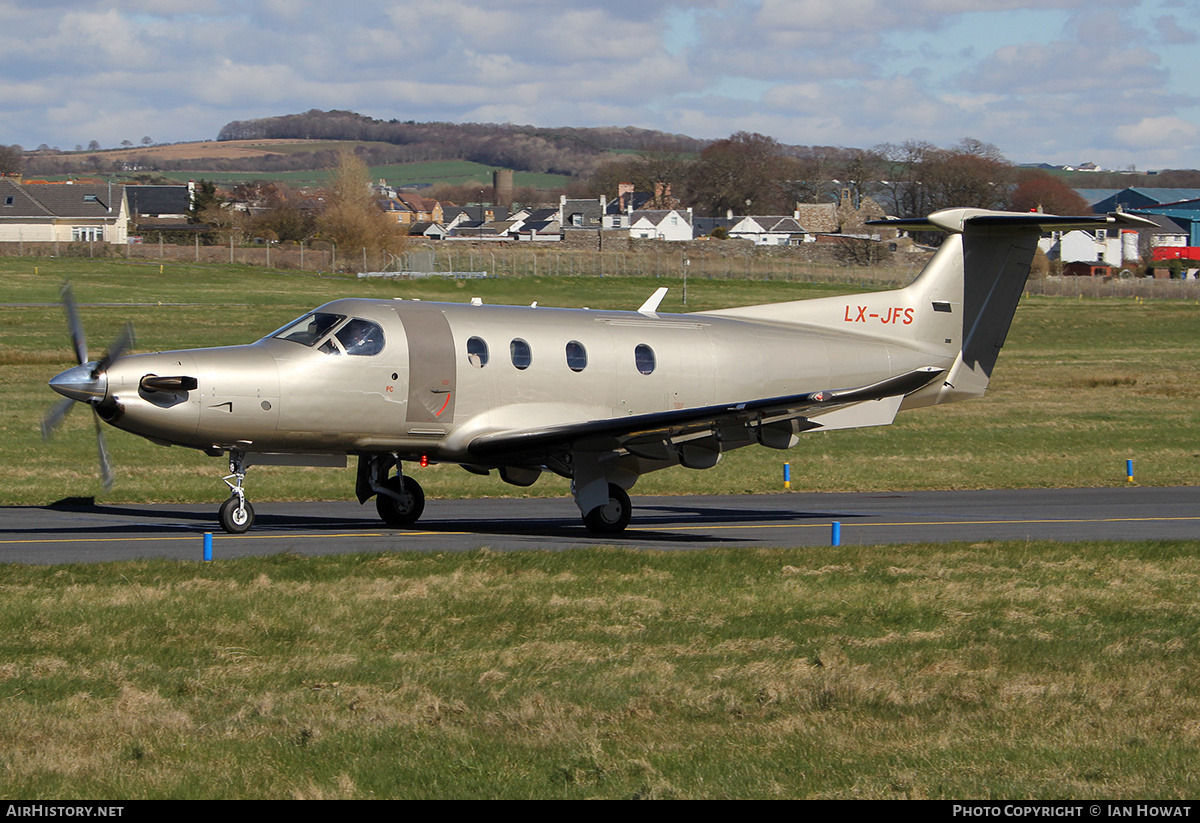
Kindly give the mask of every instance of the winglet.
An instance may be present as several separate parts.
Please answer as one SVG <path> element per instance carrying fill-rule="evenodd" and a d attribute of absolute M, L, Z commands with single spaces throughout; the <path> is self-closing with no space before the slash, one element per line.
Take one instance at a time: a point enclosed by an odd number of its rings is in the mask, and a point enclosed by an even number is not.
<path fill-rule="evenodd" d="M 668 291 L 668 287 L 660 287 L 646 300 L 638 310 L 640 313 L 655 313 L 662 300 Z"/>

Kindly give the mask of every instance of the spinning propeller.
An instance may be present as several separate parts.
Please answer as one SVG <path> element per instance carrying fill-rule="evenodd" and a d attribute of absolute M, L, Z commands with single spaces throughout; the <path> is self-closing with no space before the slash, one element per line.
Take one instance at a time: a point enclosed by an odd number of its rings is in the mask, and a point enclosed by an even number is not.
<path fill-rule="evenodd" d="M 112 464 L 103 433 L 99 410 L 107 395 L 107 369 L 135 342 L 132 324 L 127 324 L 114 342 L 98 361 L 89 361 L 85 335 L 75 299 L 69 283 L 65 281 L 61 290 L 61 297 L 78 365 L 61 373 L 50 380 L 48 385 L 65 398 L 50 409 L 40 424 L 43 438 L 49 438 L 78 401 L 92 406 L 103 486 L 107 492 L 113 484 Z"/>

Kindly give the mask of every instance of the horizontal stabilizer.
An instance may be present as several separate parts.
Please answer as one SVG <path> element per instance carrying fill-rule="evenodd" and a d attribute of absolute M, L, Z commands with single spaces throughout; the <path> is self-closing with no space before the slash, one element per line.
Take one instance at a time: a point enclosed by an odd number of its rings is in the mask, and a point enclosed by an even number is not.
<path fill-rule="evenodd" d="M 1043 232 L 1107 227 L 1148 228 L 1157 228 L 1156 224 L 1144 218 L 1119 212 L 1102 215 L 1080 216 L 1061 216 L 1037 213 L 1003 212 L 979 209 L 946 209 L 923 218 L 905 219 L 887 219 L 868 221 L 867 225 L 889 228 L 906 231 L 941 231 L 959 233 L 972 229 L 1011 229 Z"/>

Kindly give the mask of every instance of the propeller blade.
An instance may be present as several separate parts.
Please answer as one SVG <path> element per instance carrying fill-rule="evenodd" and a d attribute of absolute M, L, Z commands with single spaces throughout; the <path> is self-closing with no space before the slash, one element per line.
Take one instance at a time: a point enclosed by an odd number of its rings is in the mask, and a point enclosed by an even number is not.
<path fill-rule="evenodd" d="M 101 476 L 103 487 L 106 492 L 111 490 L 114 480 L 113 468 L 111 458 L 107 448 L 106 441 L 103 433 L 101 420 L 97 414 L 93 415 L 95 426 Z"/>
<path fill-rule="evenodd" d="M 98 375 L 104 373 L 110 365 L 135 343 L 135 333 L 131 323 L 127 323 L 117 338 L 97 364 L 95 371 Z"/>
<path fill-rule="evenodd" d="M 64 281 L 60 291 L 61 299 L 67 319 L 69 329 L 78 364 L 82 365 L 88 361 L 86 337 L 79 314 L 77 305 L 69 281 Z"/>
<path fill-rule="evenodd" d="M 52 407 L 50 411 L 45 415 L 41 423 L 41 431 L 43 439 L 48 439 L 62 422 L 67 414 L 74 408 L 76 401 L 70 398 L 65 398 Z"/>

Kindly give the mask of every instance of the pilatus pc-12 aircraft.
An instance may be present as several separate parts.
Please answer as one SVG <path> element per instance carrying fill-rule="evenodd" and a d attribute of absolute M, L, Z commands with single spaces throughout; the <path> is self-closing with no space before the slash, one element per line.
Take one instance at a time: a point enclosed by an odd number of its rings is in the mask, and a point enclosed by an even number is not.
<path fill-rule="evenodd" d="M 984 394 L 1023 288 L 1042 231 L 1108 226 L 1144 227 L 1147 221 L 1121 214 L 1082 218 L 952 208 L 922 219 L 877 221 L 874 225 L 950 234 L 913 284 L 897 290 L 683 314 L 658 313 L 663 288 L 633 312 L 363 299 L 335 299 L 250 345 L 126 355 L 133 333 L 124 334 L 101 360 L 89 361 L 79 316 L 68 287 L 63 296 L 78 364 L 49 381 L 64 398 L 47 416 L 42 428 L 49 434 L 76 400 L 95 410 L 104 481 L 112 480 L 99 420 L 161 444 L 197 448 L 213 456 L 228 455 L 230 496 L 220 508 L 219 521 L 227 532 L 245 532 L 255 520 L 243 481 L 253 464 L 344 466 L 349 455 L 357 458 L 356 494 L 361 504 L 375 496 L 379 515 L 389 526 L 410 526 L 423 514 L 424 494 L 416 479 L 403 473 L 404 462 L 453 463 L 479 475 L 495 471 L 507 483 L 526 487 L 547 470 L 572 479 L 572 493 L 589 531 L 620 533 L 631 519 L 630 490 L 641 474 L 678 465 L 700 470 L 715 465 L 724 451 L 756 444 L 781 450 L 792 447 L 802 432 L 890 424 L 898 411 L 967 399 Z"/>

